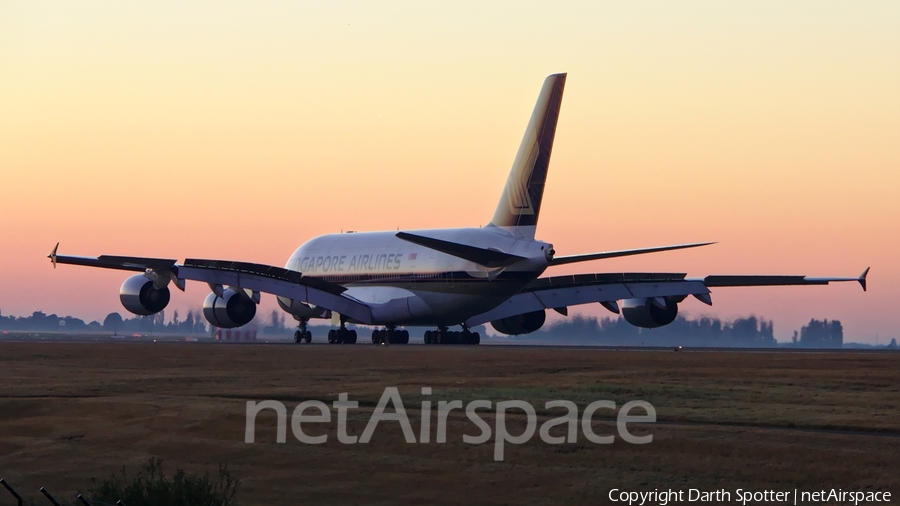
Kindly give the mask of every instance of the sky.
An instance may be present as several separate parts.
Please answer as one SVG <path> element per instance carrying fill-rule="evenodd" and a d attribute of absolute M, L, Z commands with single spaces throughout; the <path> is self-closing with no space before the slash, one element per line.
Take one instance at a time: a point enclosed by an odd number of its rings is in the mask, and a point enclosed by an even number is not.
<path fill-rule="evenodd" d="M 561 255 L 699 241 L 718 241 L 704 248 L 555 267 L 547 273 L 648 271 L 708 274 L 789 274 L 855 276 L 871 265 L 867 294 L 856 283 L 811 287 L 715 289 L 711 308 L 691 299 L 681 305 L 682 314 L 730 319 L 753 314 L 775 321 L 775 336 L 783 341 L 812 318 L 842 320 L 846 340 L 882 344 L 900 335 L 894 313 L 900 299 L 900 7 L 897 2 L 458 2 L 0 2 L 0 313 L 25 316 L 36 310 L 100 320 L 111 311 L 123 312 L 117 292 L 127 273 L 69 266 L 52 269 L 46 256 L 57 241 L 63 254 L 217 258 L 280 265 L 308 238 L 339 231 L 479 226 L 489 222 L 544 77 L 555 72 L 569 73 L 537 233 Z M 199 308 L 208 288 L 194 282 L 166 310 Z M 576 312 L 606 317 L 604 309 L 593 304 Z"/>

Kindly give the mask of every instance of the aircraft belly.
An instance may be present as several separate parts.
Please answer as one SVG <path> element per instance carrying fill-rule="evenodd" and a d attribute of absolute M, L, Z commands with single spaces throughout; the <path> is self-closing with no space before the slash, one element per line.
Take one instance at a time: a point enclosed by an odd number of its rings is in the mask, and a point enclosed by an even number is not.
<path fill-rule="evenodd" d="M 461 293 L 447 288 L 444 284 L 436 283 L 434 287 L 417 286 L 414 290 L 390 286 L 349 286 L 346 294 L 366 304 L 371 308 L 374 321 L 379 325 L 456 325 L 473 315 L 485 312 L 502 303 L 511 295 L 506 289 L 499 293 L 494 290 L 478 290 L 485 293 Z"/>
<path fill-rule="evenodd" d="M 359 286 L 348 288 L 346 294 L 366 304 L 371 308 L 373 319 L 376 323 L 381 325 L 396 324 L 407 321 L 413 318 L 413 314 L 410 308 L 410 302 L 418 299 L 416 295 L 410 291 L 402 288 L 387 286 Z M 414 302 L 412 307 L 418 309 L 420 305 Z"/>

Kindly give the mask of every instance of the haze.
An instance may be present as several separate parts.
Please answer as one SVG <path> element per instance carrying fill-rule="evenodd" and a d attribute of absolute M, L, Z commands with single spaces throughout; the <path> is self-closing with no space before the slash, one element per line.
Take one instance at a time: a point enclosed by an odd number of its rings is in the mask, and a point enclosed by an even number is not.
<path fill-rule="evenodd" d="M 513 2 L 393 3 L 240 3 L 0 2 L 0 11 L 0 312 L 21 315 L 37 310 L 100 320 L 111 311 L 123 312 L 117 293 L 126 273 L 62 266 L 54 272 L 45 256 L 58 240 L 61 253 L 232 259 L 282 265 L 297 246 L 312 236 L 343 230 L 405 229 L 479 225 L 489 221 L 544 76 L 554 72 L 569 72 L 538 232 L 562 254 L 711 240 L 720 242 L 704 248 L 553 268 L 548 273 L 639 271 L 686 272 L 690 275 L 759 273 L 855 276 L 871 264 L 868 294 L 854 284 L 819 287 L 715 289 L 712 309 L 690 300 L 681 311 L 727 318 L 755 314 L 775 321 L 775 336 L 783 341 L 812 318 L 842 320 L 846 341 L 885 342 L 898 335 L 894 311 L 900 299 L 900 175 L 900 4 L 819 2 L 558 4 Z M 200 306 L 208 288 L 196 283 L 174 296 L 169 311 Z M 606 315 L 597 304 L 578 311 Z"/>

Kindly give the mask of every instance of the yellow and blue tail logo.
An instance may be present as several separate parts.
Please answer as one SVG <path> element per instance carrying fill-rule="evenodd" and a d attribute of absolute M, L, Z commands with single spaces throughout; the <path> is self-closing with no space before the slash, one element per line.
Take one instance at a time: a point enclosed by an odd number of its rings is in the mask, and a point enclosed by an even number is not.
<path fill-rule="evenodd" d="M 523 237 L 534 238 L 535 228 L 537 224 L 560 107 L 567 74 L 554 74 L 546 78 L 511 170 L 503 193 L 490 224 L 494 226 L 506 228 Z"/>

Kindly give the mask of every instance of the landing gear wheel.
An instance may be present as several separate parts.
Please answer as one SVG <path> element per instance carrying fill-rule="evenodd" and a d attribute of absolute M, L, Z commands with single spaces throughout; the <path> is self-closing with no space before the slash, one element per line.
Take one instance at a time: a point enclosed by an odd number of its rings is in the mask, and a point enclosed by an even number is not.
<path fill-rule="evenodd" d="M 374 330 L 372 334 L 372 344 L 408 344 L 409 340 L 409 332 L 405 330 L 398 330 L 390 328 L 386 328 L 388 329 Z"/>
<path fill-rule="evenodd" d="M 474 345 L 480 344 L 480 334 L 471 332 L 465 326 L 463 332 L 453 331 L 449 331 L 445 326 L 436 331 L 426 331 L 424 335 L 424 344 L 451 344 Z M 405 338 L 408 340 L 408 336 Z"/>
<path fill-rule="evenodd" d="M 355 344 L 357 341 L 357 334 L 356 330 L 352 330 L 345 327 L 346 320 L 342 315 L 339 329 L 329 329 L 328 336 L 328 343 L 347 344 Z"/>
<path fill-rule="evenodd" d="M 298 330 L 294 334 L 294 343 L 311 343 L 311 332 L 307 328 L 307 320 L 303 319 L 299 319 L 299 326 Z"/>
<path fill-rule="evenodd" d="M 461 338 L 460 340 L 460 344 L 471 345 L 476 345 L 480 344 L 480 336 L 477 332 L 475 333 L 471 332 L 467 329 L 460 333 Z"/>

